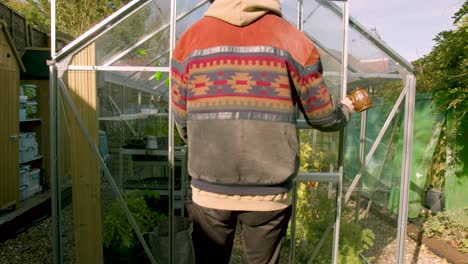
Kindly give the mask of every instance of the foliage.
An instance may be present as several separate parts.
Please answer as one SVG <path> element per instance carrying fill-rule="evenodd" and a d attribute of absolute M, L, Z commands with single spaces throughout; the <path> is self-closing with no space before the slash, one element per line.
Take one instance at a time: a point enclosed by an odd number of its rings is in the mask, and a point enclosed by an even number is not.
<path fill-rule="evenodd" d="M 433 92 L 435 95 L 436 102 L 442 111 L 449 110 L 453 110 L 456 116 L 456 126 L 459 128 L 462 122 L 467 122 L 467 118 L 466 114 L 468 107 L 468 54 L 466 51 L 468 48 L 468 18 L 468 1 L 465 1 L 461 8 L 453 17 L 456 29 L 448 31 L 441 31 L 434 39 L 436 45 L 430 53 L 417 61 L 413 62 L 417 75 L 417 90 L 420 92 Z"/>
<path fill-rule="evenodd" d="M 441 129 L 440 135 L 432 157 L 432 161 L 427 174 L 427 189 L 442 191 L 445 181 L 445 172 L 447 167 L 446 156 L 447 133 L 446 135 L 447 126 L 445 122 Z"/>
<path fill-rule="evenodd" d="M 158 137 L 166 138 L 168 137 L 169 127 L 169 123 L 167 118 L 163 118 L 153 117 L 149 116 L 147 122 L 148 124 L 146 125 L 145 132 L 146 135 L 152 135 Z M 174 128 L 174 144 L 177 145 L 183 145 L 185 144 L 182 140 L 176 128 Z"/>
<path fill-rule="evenodd" d="M 104 221 L 104 245 L 107 247 L 134 247 L 137 243 L 137 238 L 132 226 L 129 221 L 119 200 L 116 200 L 105 214 Z M 150 204 L 159 200 L 159 193 L 152 191 L 147 191 L 137 190 L 124 193 L 124 199 L 132 215 L 135 220 L 140 232 L 145 233 L 151 231 L 157 224 L 157 223 L 165 218 L 164 214 L 159 213 L 158 211 L 150 207 Z"/>
<path fill-rule="evenodd" d="M 423 226 L 423 230 L 424 234 L 428 237 L 435 237 L 441 239 L 447 240 L 448 242 L 453 243 L 455 247 L 459 248 L 463 253 L 468 253 L 468 207 L 464 207 L 457 210 L 440 212 L 433 216 L 429 217 Z"/>
<path fill-rule="evenodd" d="M 306 183 L 299 183 L 298 188 L 297 213 L 296 222 L 296 259 L 298 263 L 307 263 L 312 253 L 329 226 L 334 223 L 335 207 L 335 200 L 328 197 L 326 186 L 314 187 Z M 375 236 L 372 230 L 367 228 L 363 228 L 360 224 L 355 222 L 351 212 L 344 210 L 342 213 L 340 233 L 340 245 L 339 250 L 338 263 L 362 263 L 359 255 L 365 250 L 373 246 Z M 321 249 L 315 258 L 313 263 L 327 263 L 330 259 L 331 253 L 325 249 L 332 248 L 333 236 L 329 233 Z"/>
<path fill-rule="evenodd" d="M 127 0 L 116 0 L 112 1 L 102 0 L 96 0 L 92 1 L 88 0 L 76 0 L 72 1 L 66 0 L 56 0 L 57 24 L 58 31 L 66 33 L 74 36 L 78 36 L 109 15 L 129 1 Z M 6 0 L 7 4 L 20 13 L 25 16 L 28 22 L 40 28 L 50 28 L 50 4 L 49 0 Z"/>
<path fill-rule="evenodd" d="M 336 203 L 334 198 L 328 198 L 336 196 L 330 194 L 330 190 L 325 184 L 320 186 L 316 183 L 299 183 L 297 193 L 296 239 L 295 243 L 296 251 L 296 261 L 299 263 L 307 263 L 313 251 L 328 228 L 334 221 Z M 340 243 L 338 263 L 361 263 L 360 254 L 365 250 L 372 246 L 375 239 L 374 233 L 369 229 L 362 228 L 360 224 L 354 222 L 353 217 L 345 210 L 342 215 L 340 234 Z M 322 171 L 327 165 L 330 158 L 330 154 L 319 151 L 314 151 L 308 139 L 307 131 L 301 131 L 301 148 L 300 155 L 301 161 L 300 172 L 313 171 Z M 315 258 L 313 263 L 325 263 L 329 262 L 331 255 L 327 254 L 327 250 L 322 250 L 325 248 L 331 248 L 332 242 L 332 236 L 330 233 L 325 240 L 321 250 Z"/>

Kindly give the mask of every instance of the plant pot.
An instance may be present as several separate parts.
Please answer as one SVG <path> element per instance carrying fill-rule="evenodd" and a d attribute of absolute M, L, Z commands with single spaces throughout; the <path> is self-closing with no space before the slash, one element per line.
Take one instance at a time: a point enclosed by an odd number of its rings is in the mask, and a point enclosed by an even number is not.
<path fill-rule="evenodd" d="M 428 208 L 429 209 L 434 213 L 436 213 L 444 210 L 445 208 L 445 204 L 444 193 L 441 191 L 431 190 L 429 190 L 425 192 L 424 203 L 424 207 Z"/>

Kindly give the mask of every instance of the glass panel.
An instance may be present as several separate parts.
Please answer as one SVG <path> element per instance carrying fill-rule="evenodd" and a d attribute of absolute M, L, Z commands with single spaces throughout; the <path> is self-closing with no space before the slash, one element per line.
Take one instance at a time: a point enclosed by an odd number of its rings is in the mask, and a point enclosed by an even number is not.
<path fill-rule="evenodd" d="M 169 66 L 169 59 L 159 60 L 157 64 L 154 60 L 154 58 L 167 50 L 169 46 L 169 35 L 168 24 L 170 12 L 170 1 L 149 1 L 131 12 L 128 17 L 124 17 L 121 22 L 117 23 L 111 28 L 96 39 L 96 61 L 97 65 L 134 66 L 154 66 L 155 62 L 158 66 Z"/>
<path fill-rule="evenodd" d="M 99 130 L 105 133 L 109 147 L 109 154 L 112 160 L 113 176 L 124 195 L 130 210 L 134 213 L 137 223 L 142 226 L 140 231 L 144 233 L 152 232 L 155 227 L 164 223 L 169 213 L 169 178 L 171 174 L 168 158 L 168 99 L 167 88 L 165 80 L 166 76 L 156 79 L 148 80 L 148 76 L 154 76 L 159 74 L 154 72 L 135 72 L 131 73 L 119 72 L 98 72 L 99 84 L 98 88 L 99 111 Z M 186 165 L 185 146 L 176 132 L 175 137 L 175 166 L 174 170 L 175 210 L 175 215 L 184 215 L 184 204 L 188 179 Z M 123 210 L 117 204 L 114 199 L 107 208 L 103 208 L 104 218 L 104 242 L 106 247 L 112 246 L 114 242 L 106 245 L 106 241 L 115 239 L 106 235 L 107 230 L 112 230 L 113 218 L 123 216 Z M 154 256 L 159 263 L 163 263 L 168 256 L 155 255 Z M 150 233 L 146 238 L 150 248 L 154 246 L 149 238 L 155 233 Z M 141 247 L 137 244 L 137 254 L 146 256 Z M 114 257 L 115 253 L 104 256 Z M 112 186 L 103 184 L 103 188 Z M 143 261 L 149 260 L 144 256 Z"/>
<path fill-rule="evenodd" d="M 309 182 L 301 182 L 297 184 L 297 195 L 295 227 L 294 256 L 294 263 L 331 263 L 333 243 L 333 226 L 335 222 L 336 206 L 336 184 L 328 183 L 321 183 L 311 181 Z"/>
<path fill-rule="evenodd" d="M 383 141 L 376 150 L 374 157 L 372 158 L 366 171 L 363 176 L 363 180 L 360 203 L 361 207 L 359 211 L 361 212 L 360 220 L 363 226 L 371 230 L 376 235 L 372 246 L 362 253 L 368 259 L 373 259 L 376 263 L 385 262 L 394 262 L 396 257 L 396 250 L 397 222 L 389 219 L 397 219 L 399 214 L 398 210 L 400 193 L 403 136 L 405 128 L 404 119 L 404 99 L 397 115 L 390 125 L 383 138 Z M 406 261 L 412 262 L 408 258 Z"/>
<path fill-rule="evenodd" d="M 148 81 L 150 76 L 158 76 L 156 72 L 101 72 L 68 71 L 63 79 L 68 86 L 67 90 L 80 114 L 84 123 L 89 124 L 87 133 L 96 139 L 96 146 L 105 163 L 105 167 L 98 163 L 99 159 L 89 146 L 69 104 L 67 96 L 63 95 L 60 143 L 61 148 L 60 173 L 62 196 L 67 206 L 62 210 L 63 244 L 64 255 L 67 260 L 74 260 L 88 240 L 98 241 L 101 234 L 103 245 L 94 245 L 103 247 L 104 263 L 114 263 L 122 261 L 138 260 L 138 263 L 149 263 L 149 259 L 127 217 L 126 211 L 118 197 L 118 192 L 122 194 L 128 208 L 142 233 L 149 248 L 156 245 L 149 241 L 154 227 L 164 223 L 169 213 L 169 178 L 172 174 L 168 159 L 168 104 L 167 89 L 164 75 Z M 185 148 L 177 133 L 175 139 L 174 193 L 176 215 L 184 215 L 184 203 L 188 185 Z M 93 118 L 98 122 L 93 131 Z M 161 258 L 157 259 L 161 263 L 165 263 Z M 111 179 L 106 173 L 108 169 Z M 75 261 L 65 261 L 70 264 Z"/>
<path fill-rule="evenodd" d="M 197 8 L 194 7 L 201 1 L 189 0 L 184 0 L 182 1 L 177 1 L 177 17 L 176 40 L 193 24 L 201 18 L 202 18 L 204 14 L 210 5 L 209 2 Z"/>
<path fill-rule="evenodd" d="M 342 63 L 342 47 L 343 27 L 342 18 L 327 7 L 329 3 L 316 1 L 304 1 L 303 30 L 308 37 L 313 41 L 318 48 L 321 56 L 325 79 L 332 95 L 336 98 L 340 97 Z M 326 27 L 322 26 L 326 23 Z"/>
<path fill-rule="evenodd" d="M 376 45 L 369 36 L 364 35 L 355 28 L 357 27 L 352 24 L 349 28 L 349 64 L 351 69 L 355 72 L 363 74 L 368 73 L 372 73 L 400 74 L 400 78 L 404 79 L 409 73 L 387 53 Z M 377 35 L 373 37 L 379 38 Z"/>
<path fill-rule="evenodd" d="M 373 111 L 367 111 L 367 115 L 359 114 L 355 115 L 348 126 L 345 147 L 344 175 L 345 183 L 344 189 L 351 193 L 351 198 L 346 206 L 347 210 L 354 209 L 354 221 L 360 232 L 360 240 L 356 241 L 356 252 L 362 252 L 364 257 L 369 261 L 380 263 L 394 262 L 396 254 L 395 243 L 397 223 L 389 220 L 398 218 L 399 190 L 401 178 L 401 160 L 404 125 L 404 100 L 383 135 L 381 141 L 377 146 L 374 153 L 356 186 L 353 190 L 349 189 L 351 183 L 360 169 L 362 163 L 360 153 L 364 161 L 370 148 L 374 143 L 377 135 L 382 127 L 385 120 L 378 115 L 387 115 L 391 106 L 385 106 L 384 98 L 375 98 Z M 362 132 L 366 146 L 360 146 L 358 139 Z M 365 131 L 361 130 L 361 120 L 366 117 Z M 342 231 L 345 230 L 342 222 Z M 377 125 L 374 129 L 373 122 Z M 344 245 L 340 244 L 342 250 Z"/>
<path fill-rule="evenodd" d="M 342 23 L 337 15 L 330 12 L 330 10 L 325 8 L 315 1 L 304 1 L 304 31 L 309 37 L 319 48 L 320 53 L 324 70 L 324 78 L 330 92 L 335 98 L 339 98 L 340 94 L 341 78 L 341 44 L 337 46 L 332 46 L 332 49 L 324 44 L 328 43 L 330 38 L 335 40 L 332 44 L 341 43 L 342 34 Z M 338 172 L 339 133 L 325 133 L 314 130 L 304 130 L 301 134 L 301 151 L 310 148 L 310 154 L 312 158 L 311 164 L 306 171 L 321 172 Z M 320 32 L 323 28 L 316 25 L 320 19 L 324 19 L 318 24 L 336 25 L 327 28 L 327 33 Z M 302 113 L 300 119 L 303 119 Z"/>
<path fill-rule="evenodd" d="M 312 129 L 304 129 L 300 131 L 300 140 L 301 144 L 300 155 L 301 159 L 300 167 L 303 172 L 338 172 L 339 135 L 339 132 L 327 133 Z"/>
<path fill-rule="evenodd" d="M 298 11 L 297 6 L 298 8 L 298 1 L 294 0 L 280 0 L 281 8 L 282 13 L 283 17 L 291 23 L 295 25 L 297 25 L 297 21 Z"/>
<path fill-rule="evenodd" d="M 60 193 L 62 209 L 58 214 L 58 218 L 60 221 L 62 231 L 59 235 L 62 242 L 63 258 L 63 263 L 76 263 L 75 240 L 74 225 L 72 191 L 72 164 L 71 155 L 72 148 L 70 141 L 70 129 L 68 124 L 69 114 L 65 112 L 65 103 L 62 99 L 59 104 L 59 127 L 60 133 L 57 139 L 57 141 L 59 148 L 59 173 L 57 177 L 58 184 L 60 187 Z"/>

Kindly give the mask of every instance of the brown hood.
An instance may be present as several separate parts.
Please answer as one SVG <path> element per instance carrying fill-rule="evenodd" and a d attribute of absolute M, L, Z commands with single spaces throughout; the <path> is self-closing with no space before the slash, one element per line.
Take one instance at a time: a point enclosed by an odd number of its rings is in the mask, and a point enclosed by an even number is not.
<path fill-rule="evenodd" d="M 231 24 L 238 26 L 244 26 L 250 24 L 262 16 L 269 12 L 273 12 L 281 16 L 281 10 L 279 0 L 215 0 L 209 8 L 205 14 L 205 16 L 215 17 L 224 21 Z"/>

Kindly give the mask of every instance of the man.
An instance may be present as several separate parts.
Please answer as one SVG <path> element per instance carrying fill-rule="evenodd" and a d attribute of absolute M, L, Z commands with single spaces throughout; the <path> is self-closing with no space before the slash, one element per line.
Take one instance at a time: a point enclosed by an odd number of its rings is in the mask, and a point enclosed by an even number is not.
<path fill-rule="evenodd" d="M 279 0 L 215 0 L 203 18 L 191 26 L 179 40 L 173 53 L 172 70 L 172 97 L 173 111 L 178 131 L 188 144 L 188 161 L 189 173 L 192 178 L 192 204 L 190 210 L 194 225 L 193 235 L 196 263 L 229 263 L 237 222 L 242 227 L 243 263 L 278 263 L 281 246 L 291 216 L 291 183 L 298 170 L 299 146 L 296 122 L 296 108 L 300 109 L 308 123 L 315 128 L 324 131 L 334 131 L 342 129 L 348 122 L 353 105 L 347 97 L 339 104 L 334 103 L 322 78 L 322 68 L 318 51 L 312 42 L 292 25 L 282 19 Z"/>

